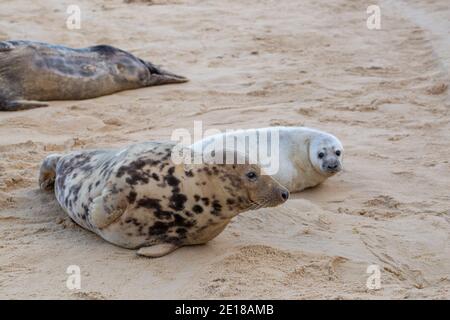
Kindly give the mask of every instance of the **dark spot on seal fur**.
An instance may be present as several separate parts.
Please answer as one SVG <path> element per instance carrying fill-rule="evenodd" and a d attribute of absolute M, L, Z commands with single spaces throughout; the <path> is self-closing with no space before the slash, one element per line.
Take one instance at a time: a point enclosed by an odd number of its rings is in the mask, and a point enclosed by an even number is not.
<path fill-rule="evenodd" d="M 184 209 L 184 205 L 187 200 L 187 198 L 184 194 L 178 193 L 173 193 L 171 197 L 170 198 L 170 202 L 169 207 L 177 211 L 180 211 Z"/>
<path fill-rule="evenodd" d="M 177 178 L 173 176 L 166 176 L 165 179 L 170 186 L 178 186 L 178 185 L 180 182 L 181 181 Z"/>
<path fill-rule="evenodd" d="M 175 214 L 174 217 L 174 222 L 173 222 L 175 226 L 181 226 L 190 228 L 191 227 L 195 225 L 195 221 L 192 221 L 187 219 L 183 217 L 179 214 Z"/>
<path fill-rule="evenodd" d="M 186 230 L 186 232 L 182 231 L 178 232 L 178 231 L 175 232 L 185 235 L 187 232 L 187 229 L 195 225 L 195 221 L 191 221 L 185 218 L 178 214 L 173 215 L 174 220 L 169 222 L 156 221 L 153 225 L 149 227 L 148 232 L 149 236 L 158 236 L 167 234 L 170 228 L 174 227 L 178 227 L 177 230 L 182 229 Z M 173 241 L 178 241 L 180 238 L 174 238 Z M 166 240 L 168 239 L 163 239 Z"/>
<path fill-rule="evenodd" d="M 235 203 L 235 200 L 231 198 L 228 198 L 227 200 L 227 204 L 232 205 Z"/>
<path fill-rule="evenodd" d="M 134 191 L 130 191 L 130 192 L 127 198 L 129 203 L 132 204 L 135 202 L 137 195 L 138 194 Z"/>
<path fill-rule="evenodd" d="M 211 214 L 216 215 L 216 216 L 220 214 L 222 209 L 222 206 L 218 200 L 214 200 L 212 203 L 212 207 Z"/>
<path fill-rule="evenodd" d="M 143 207 L 145 208 L 154 210 L 154 215 L 159 219 L 166 219 L 164 220 L 170 219 L 170 218 L 173 214 L 173 212 L 164 210 L 162 210 L 160 203 L 161 199 L 154 199 L 145 197 L 139 200 L 138 199 L 137 206 L 135 207 L 139 208 Z"/>
<path fill-rule="evenodd" d="M 202 207 L 199 205 L 194 205 L 192 209 L 195 213 L 199 214 L 203 212 L 203 207 Z"/>
<path fill-rule="evenodd" d="M 193 213 L 189 211 L 185 211 L 185 215 L 188 217 L 192 217 L 195 215 Z"/>
<path fill-rule="evenodd" d="M 74 201 L 76 202 L 78 199 L 79 193 L 81 189 L 82 185 L 81 184 L 77 184 L 72 186 L 69 188 L 68 196 L 67 194 L 67 199 L 71 197 L 73 197 Z"/>
<path fill-rule="evenodd" d="M 83 203 L 82 205 L 83 211 L 84 209 L 84 213 L 83 217 L 87 217 L 89 214 L 89 206 Z"/>
<path fill-rule="evenodd" d="M 177 187 L 180 183 L 180 180 L 173 175 L 175 171 L 175 167 L 170 167 L 167 172 L 167 174 L 164 178 L 164 179 L 169 185 L 173 187 Z"/>
<path fill-rule="evenodd" d="M 117 178 L 120 178 L 126 174 L 130 177 L 126 177 L 126 182 L 130 185 L 136 185 L 140 183 L 145 184 L 149 183 L 149 178 L 150 174 L 144 170 L 143 170 L 145 166 L 154 166 L 160 162 L 159 160 L 149 159 L 139 159 L 130 163 L 119 168 L 116 175 Z"/>
<path fill-rule="evenodd" d="M 209 206 L 210 202 L 209 198 L 205 197 L 202 198 L 203 203 L 207 206 Z"/>
<path fill-rule="evenodd" d="M 157 221 L 150 227 L 149 227 L 148 231 L 149 235 L 161 235 L 167 233 L 168 230 L 170 226 L 169 225 L 169 224 L 158 221 Z"/>
<path fill-rule="evenodd" d="M 194 174 L 192 170 L 188 170 L 190 171 L 185 171 L 186 176 L 189 177 L 194 177 Z"/>

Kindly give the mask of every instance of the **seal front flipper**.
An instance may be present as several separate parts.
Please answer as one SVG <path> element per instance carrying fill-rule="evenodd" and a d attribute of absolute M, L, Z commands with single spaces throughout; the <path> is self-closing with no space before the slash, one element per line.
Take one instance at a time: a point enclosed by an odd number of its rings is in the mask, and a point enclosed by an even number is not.
<path fill-rule="evenodd" d="M 164 243 L 160 244 L 157 244 L 152 246 L 144 247 L 140 248 L 137 252 L 137 254 L 143 256 L 151 258 L 156 258 L 161 257 L 170 253 L 174 251 L 180 247 L 176 245 L 169 243 Z"/>
<path fill-rule="evenodd" d="M 47 107 L 49 105 L 48 104 L 40 102 L 34 101 L 23 101 L 19 100 L 15 101 L 9 101 L 1 100 L 0 98 L 0 111 L 16 111 L 25 110 L 43 107 Z"/>
<path fill-rule="evenodd" d="M 95 198 L 91 204 L 89 210 L 89 220 L 92 225 L 97 228 L 100 229 L 104 228 L 108 226 L 124 214 L 128 206 L 128 202 L 123 192 L 117 192 L 115 185 L 105 188 L 101 195 Z"/>

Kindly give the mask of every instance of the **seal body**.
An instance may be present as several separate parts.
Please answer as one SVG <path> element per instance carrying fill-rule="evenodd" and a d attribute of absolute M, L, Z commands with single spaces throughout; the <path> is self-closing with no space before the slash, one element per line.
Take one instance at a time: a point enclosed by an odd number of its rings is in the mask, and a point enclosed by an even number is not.
<path fill-rule="evenodd" d="M 125 90 L 157 85 L 186 82 L 186 78 L 172 74 L 158 68 L 149 62 L 142 60 L 127 52 L 107 45 L 101 45 L 78 49 L 74 49 L 62 46 L 30 41 L 2 41 L 0 45 L 0 111 L 12 111 L 37 107 L 47 105 L 37 101 L 66 100 L 79 100 L 93 98 Z"/>
<path fill-rule="evenodd" d="M 259 166 L 247 164 L 202 164 L 196 165 L 174 164 L 171 155 L 174 144 L 150 142 L 130 146 L 119 150 L 99 150 L 75 152 L 65 155 L 50 155 L 44 161 L 41 167 L 39 182 L 42 189 L 50 190 L 54 187 L 57 200 L 70 217 L 79 225 L 97 234 L 106 240 L 119 246 L 132 249 L 140 248 L 138 254 L 153 257 L 162 256 L 181 246 L 205 243 L 219 234 L 235 215 L 248 210 L 280 204 L 287 200 L 289 194 L 287 189 L 268 176 L 261 175 Z"/>
<path fill-rule="evenodd" d="M 270 162 L 278 164 L 275 172 L 271 173 L 272 177 L 289 189 L 290 192 L 298 192 L 308 188 L 316 186 L 343 169 L 343 147 L 340 141 L 334 136 L 328 133 L 314 129 L 303 127 L 270 127 L 257 129 L 241 130 L 206 137 L 190 146 L 194 151 L 203 153 L 224 148 L 232 148 L 245 153 L 251 158 L 253 163 L 263 164 L 261 159 L 268 158 L 266 153 L 269 148 L 261 148 L 262 143 L 268 140 L 268 145 L 277 147 L 273 149 L 274 153 L 270 155 Z"/>

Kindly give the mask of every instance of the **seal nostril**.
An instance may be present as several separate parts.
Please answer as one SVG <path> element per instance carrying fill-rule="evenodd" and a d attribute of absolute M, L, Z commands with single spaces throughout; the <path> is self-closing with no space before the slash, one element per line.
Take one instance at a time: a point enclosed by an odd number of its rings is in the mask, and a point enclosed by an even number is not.
<path fill-rule="evenodd" d="M 285 202 L 289 197 L 289 192 L 285 191 L 282 191 L 281 194 L 281 196 Z"/>

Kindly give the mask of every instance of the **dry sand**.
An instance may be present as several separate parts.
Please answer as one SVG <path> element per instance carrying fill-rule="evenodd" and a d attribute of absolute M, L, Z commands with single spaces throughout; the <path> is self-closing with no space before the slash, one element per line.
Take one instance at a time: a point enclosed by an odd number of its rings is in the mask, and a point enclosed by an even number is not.
<path fill-rule="evenodd" d="M 290 298 L 353 298 L 450 298 L 450 128 L 449 119 L 450 12 L 448 0 L 381 1 L 382 30 L 366 29 L 366 8 L 377 1 L 292 1 L 288 0 L 210 1 L 195 0 L 155 1 L 150 5 L 144 1 L 76 1 L 82 9 L 82 30 L 69 31 L 65 28 L 66 8 L 75 1 L 58 0 L 28 1 L 4 0 L 0 4 L 0 39 L 33 39 L 77 47 L 105 43 L 123 48 L 191 79 L 187 84 L 147 88 L 86 101 L 53 102 L 50 107 L 22 112 L 0 114 L 0 298 Z M 342 140 L 346 149 L 345 170 L 319 187 L 296 195 L 283 206 L 255 211 L 237 217 L 223 233 L 205 246 L 183 248 L 163 258 L 154 260 L 137 257 L 134 252 L 111 245 L 71 222 L 51 195 L 37 190 L 37 174 L 40 162 L 47 153 L 77 149 L 120 146 L 139 141 L 169 139 L 174 128 L 193 129 L 193 120 L 202 120 L 207 128 L 246 128 L 273 125 L 306 125 L 331 132 Z M 79 264 L 82 272 L 82 290 L 71 291 L 66 288 L 66 267 Z M 372 263 L 381 267 L 381 290 L 368 290 L 366 269 Z"/>

